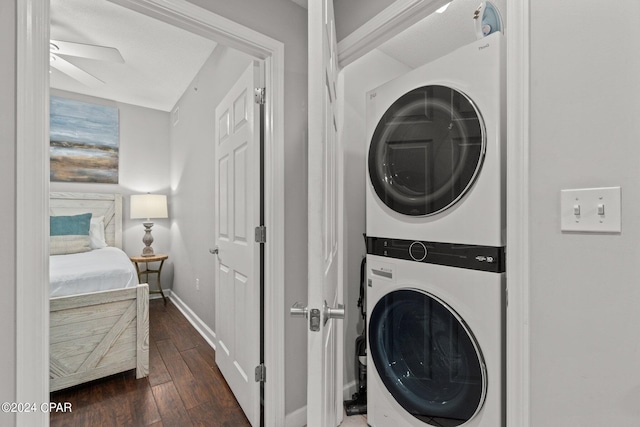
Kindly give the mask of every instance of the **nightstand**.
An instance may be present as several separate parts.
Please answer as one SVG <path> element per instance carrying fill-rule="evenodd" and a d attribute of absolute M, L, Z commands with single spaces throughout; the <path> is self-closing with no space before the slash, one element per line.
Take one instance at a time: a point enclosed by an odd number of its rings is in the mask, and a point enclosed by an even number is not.
<path fill-rule="evenodd" d="M 158 290 L 154 291 L 149 291 L 149 293 L 160 293 L 166 306 L 166 298 L 163 292 L 161 282 L 161 271 L 165 260 L 168 259 L 168 255 L 164 254 L 157 254 L 150 256 L 134 256 L 129 259 L 134 263 L 140 283 L 148 282 L 149 274 L 157 274 L 157 280 Z M 157 269 L 150 269 L 148 263 L 160 262 L 160 263 Z M 145 270 L 141 271 L 139 264 L 145 263 Z M 147 281 L 143 282 L 141 278 L 144 274 Z"/>

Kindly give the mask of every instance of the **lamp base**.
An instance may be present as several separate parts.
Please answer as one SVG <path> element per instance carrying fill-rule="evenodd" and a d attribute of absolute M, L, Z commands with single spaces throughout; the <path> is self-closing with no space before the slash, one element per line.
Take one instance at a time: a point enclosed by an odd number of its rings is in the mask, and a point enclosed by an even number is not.
<path fill-rule="evenodd" d="M 150 257 L 155 255 L 153 248 L 150 246 L 148 246 L 144 248 L 143 249 L 141 256 L 146 257 Z"/>
<path fill-rule="evenodd" d="M 155 240 L 151 234 L 151 229 L 154 223 L 150 222 L 143 223 L 145 230 L 145 234 L 142 240 L 145 245 L 141 254 L 143 257 L 147 257 L 154 256 L 154 251 L 150 244 Z"/>

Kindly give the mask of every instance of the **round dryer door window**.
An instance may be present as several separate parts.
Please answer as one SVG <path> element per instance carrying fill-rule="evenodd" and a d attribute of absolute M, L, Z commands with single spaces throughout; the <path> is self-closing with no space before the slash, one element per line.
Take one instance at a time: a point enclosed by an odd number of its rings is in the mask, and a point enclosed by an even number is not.
<path fill-rule="evenodd" d="M 369 150 L 368 165 L 372 184 L 379 198 L 390 208 L 399 213 L 415 216 L 425 216 L 439 213 L 455 204 L 471 187 L 482 165 L 486 148 L 485 128 L 480 113 L 469 97 L 454 89 L 443 86 L 432 85 L 419 88 L 404 95 L 393 103 L 381 118 L 374 132 Z"/>
<path fill-rule="evenodd" d="M 485 400 L 487 384 L 486 367 L 478 345 L 465 323 L 448 305 L 429 293 L 412 289 L 403 289 L 388 293 L 374 307 L 370 316 L 369 333 L 370 352 L 377 372 L 390 394 L 408 413 L 428 425 L 439 426 L 459 426 L 472 419 L 481 408 Z"/>

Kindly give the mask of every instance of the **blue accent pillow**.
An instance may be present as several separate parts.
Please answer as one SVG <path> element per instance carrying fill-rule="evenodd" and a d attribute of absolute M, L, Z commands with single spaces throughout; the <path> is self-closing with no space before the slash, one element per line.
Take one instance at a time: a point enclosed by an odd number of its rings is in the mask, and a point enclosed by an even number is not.
<path fill-rule="evenodd" d="M 50 216 L 50 255 L 59 255 L 85 252 L 91 250 L 89 233 L 92 214 L 91 213 L 69 216 Z"/>

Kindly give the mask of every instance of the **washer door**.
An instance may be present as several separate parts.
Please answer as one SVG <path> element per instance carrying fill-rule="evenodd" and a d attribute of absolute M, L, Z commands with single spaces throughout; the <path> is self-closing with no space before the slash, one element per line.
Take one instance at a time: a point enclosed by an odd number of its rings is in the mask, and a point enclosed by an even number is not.
<path fill-rule="evenodd" d="M 419 88 L 404 95 L 392 104 L 379 121 L 371 141 L 368 160 L 369 172 L 372 184 L 379 198 L 390 208 L 399 213 L 415 216 L 424 216 L 436 214 L 455 204 L 471 187 L 482 165 L 486 148 L 485 128 L 480 113 L 474 104 L 466 95 L 449 87 L 433 85 Z"/>
<path fill-rule="evenodd" d="M 413 289 L 402 289 L 387 294 L 375 305 L 370 316 L 369 333 L 370 352 L 376 369 L 384 385 L 397 402 L 409 413 L 426 424 L 436 426 L 458 426 L 473 418 L 481 408 L 485 400 L 487 385 L 486 367 L 479 346 L 465 323 L 448 305 L 429 293 Z"/>

